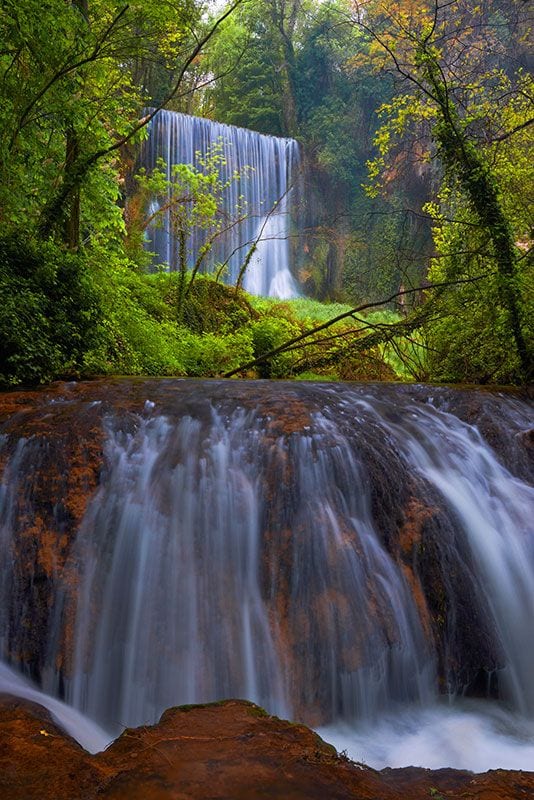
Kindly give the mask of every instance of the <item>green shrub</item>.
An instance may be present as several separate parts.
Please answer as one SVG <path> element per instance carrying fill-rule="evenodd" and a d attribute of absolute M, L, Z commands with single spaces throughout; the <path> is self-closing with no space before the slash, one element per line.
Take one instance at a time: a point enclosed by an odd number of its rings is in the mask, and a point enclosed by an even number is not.
<path fill-rule="evenodd" d="M 256 358 L 283 344 L 300 333 L 300 329 L 294 324 L 285 318 L 264 316 L 251 325 L 254 356 Z M 295 360 L 295 354 L 291 352 L 283 352 L 259 364 L 257 369 L 261 378 L 272 378 L 283 377 L 290 374 L 292 366 Z"/>
<path fill-rule="evenodd" d="M 252 336 L 250 331 L 244 330 L 222 336 L 211 333 L 200 335 L 191 332 L 186 329 L 181 329 L 180 346 L 185 365 L 187 375 L 200 377 L 204 376 L 208 377 L 220 375 L 237 367 L 253 358 Z"/>
<path fill-rule="evenodd" d="M 95 258 L 94 269 L 97 283 L 102 294 L 103 314 L 97 346 L 86 356 L 85 365 L 88 373 L 109 374 L 115 373 L 130 374 L 196 376 L 217 376 L 236 367 L 253 357 L 252 332 L 244 326 L 235 331 L 238 317 L 243 322 L 249 322 L 248 304 L 239 297 L 235 299 L 233 290 L 201 277 L 197 278 L 187 302 L 184 316 L 191 324 L 177 324 L 175 306 L 178 275 L 164 273 L 149 275 L 141 274 L 125 259 L 105 264 L 105 258 Z M 226 316 L 226 309 L 230 314 L 230 320 Z M 216 329 L 215 320 L 221 324 Z M 198 283 L 198 292 L 194 291 Z"/>
<path fill-rule="evenodd" d="M 82 257 L 62 250 L 48 242 L 35 243 L 21 237 L 0 238 L 0 384 L 6 386 L 23 383 L 32 384 L 44 382 L 63 374 L 77 375 L 82 367 L 85 354 L 95 343 L 101 312 L 99 298 Z"/>

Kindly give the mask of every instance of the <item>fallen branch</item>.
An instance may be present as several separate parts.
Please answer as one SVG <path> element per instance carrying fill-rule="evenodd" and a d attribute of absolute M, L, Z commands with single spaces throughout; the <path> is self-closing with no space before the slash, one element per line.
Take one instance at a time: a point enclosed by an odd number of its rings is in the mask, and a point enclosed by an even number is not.
<path fill-rule="evenodd" d="M 289 349 L 294 345 L 339 322 L 363 311 L 389 304 L 398 297 L 434 289 L 441 289 L 461 284 L 472 283 L 487 277 L 488 273 L 473 278 L 459 279 L 421 286 L 396 292 L 388 297 L 379 301 L 366 303 L 340 314 L 328 321 L 308 330 L 277 347 L 272 349 L 248 362 L 224 374 L 223 377 L 228 378 L 255 366 Z M 398 323 L 392 323 L 387 331 L 374 332 L 360 341 L 366 341 L 377 338 L 368 346 L 372 346 L 387 340 L 390 331 L 395 330 L 394 336 L 402 335 L 399 328 L 404 327 L 409 332 L 420 326 L 423 322 L 419 319 L 412 318 Z"/>

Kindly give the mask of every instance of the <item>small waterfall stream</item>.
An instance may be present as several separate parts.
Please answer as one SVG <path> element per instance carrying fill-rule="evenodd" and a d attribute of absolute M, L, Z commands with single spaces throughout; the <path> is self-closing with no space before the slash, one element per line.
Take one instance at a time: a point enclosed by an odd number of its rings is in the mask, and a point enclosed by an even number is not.
<path fill-rule="evenodd" d="M 33 667 L 43 688 L 115 734 L 124 726 L 153 722 L 171 705 L 245 696 L 276 714 L 328 727 L 326 735 L 377 766 L 416 758 L 400 742 L 408 741 L 425 752 L 417 727 L 428 730 L 427 743 L 451 736 L 437 748 L 451 766 L 487 765 L 483 754 L 473 762 L 453 744 L 461 728 L 478 732 L 498 761 L 515 735 L 514 765 L 534 752 L 534 697 L 531 677 L 534 664 L 534 530 L 534 487 L 526 480 L 529 450 L 521 442 L 532 421 L 529 406 L 513 398 L 488 396 L 508 449 L 499 456 L 484 436 L 497 440 L 494 428 L 485 435 L 484 406 L 474 421 L 451 389 L 251 383 L 148 381 L 115 386 L 116 400 L 88 388 L 91 402 L 65 398 L 44 405 L 45 419 L 61 413 L 84 415 L 101 426 L 104 452 L 100 484 L 86 508 L 62 569 L 53 565 L 46 596 L 44 642 Z M 38 424 L 35 433 L 19 439 L 4 425 L 0 454 L 5 464 L 0 493 L 0 642 L 4 659 L 17 664 L 16 652 L 31 649 L 25 627 L 29 606 L 12 601 L 26 578 L 16 547 L 27 512 L 39 519 L 37 477 L 53 440 L 44 437 Z M 462 694 L 480 695 L 481 674 L 504 705 L 493 707 L 486 698 L 462 711 Z M 438 712 L 440 688 L 447 688 L 453 705 Z M 381 739 L 382 752 L 369 750 L 373 729 Z M 62 518 L 57 502 L 51 511 L 60 526 Z M 435 765 L 427 751 L 424 763 Z"/>
<path fill-rule="evenodd" d="M 297 143 L 293 140 L 259 134 L 253 131 L 171 111 L 159 111 L 150 125 L 149 136 L 144 148 L 144 165 L 150 172 L 156 165 L 159 158 L 165 161 L 168 179 L 175 164 L 198 165 L 198 155 L 202 158 L 220 142 L 225 162 L 219 165 L 221 181 L 229 184 L 223 195 L 224 234 L 217 237 L 207 260 L 208 268 L 227 263 L 226 280 L 234 286 L 250 249 L 258 242 L 244 276 L 243 286 L 249 293 L 286 299 L 298 296 L 299 292 L 291 270 L 291 215 L 293 210 L 294 184 L 298 177 L 299 151 Z M 157 263 L 169 264 L 172 270 L 177 268 L 177 238 L 172 229 L 170 210 L 163 213 L 159 224 L 151 226 L 149 248 L 156 253 Z M 207 233 L 197 228 L 191 235 L 188 244 L 191 266 L 205 239 Z M 243 214 L 235 210 L 244 205 L 245 218 L 236 224 Z M 151 215 L 158 211 L 157 203 L 153 202 L 150 209 Z M 231 181 L 236 171 L 241 175 L 239 181 Z"/>

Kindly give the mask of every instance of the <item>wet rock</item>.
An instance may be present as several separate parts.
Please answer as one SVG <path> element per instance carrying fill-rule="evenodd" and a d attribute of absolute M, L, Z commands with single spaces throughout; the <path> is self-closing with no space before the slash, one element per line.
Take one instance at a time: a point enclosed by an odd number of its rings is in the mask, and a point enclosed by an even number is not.
<path fill-rule="evenodd" d="M 46 709 L 36 704 L 0 694 L 0 796 L 5 800 L 70 800 L 89 796 L 100 779 L 100 771 L 93 760 L 80 746 L 57 727 Z"/>
<path fill-rule="evenodd" d="M 257 706 L 243 700 L 171 709 L 164 713 L 158 725 L 126 730 L 107 751 L 91 757 L 56 727 L 45 710 L 36 705 L 5 697 L 0 700 L 0 795 L 7 800 L 149 800 L 307 800 L 425 800 L 432 797 L 453 800 L 476 798 L 480 800 L 521 800 L 534 796 L 534 774 L 499 770 L 481 775 L 451 770 L 432 771 L 412 768 L 379 772 L 347 760 L 305 726 L 292 724 L 268 715 Z"/>
<path fill-rule="evenodd" d="M 114 430 L 131 436 L 146 417 L 162 415 L 172 424 L 189 414 L 205 432 L 213 422 L 213 410 L 225 421 L 239 408 L 258 429 L 263 506 L 261 513 L 261 589 L 283 659 L 292 678 L 289 690 L 296 716 L 313 725 L 327 722 L 338 702 L 318 644 L 336 628 L 337 671 L 350 674 L 366 663 L 367 622 L 376 620 L 388 643 L 395 645 L 395 631 L 388 613 L 369 587 L 367 607 L 354 609 L 354 597 L 346 588 L 344 547 L 359 552 L 358 531 L 349 527 L 342 500 L 354 492 L 354 477 L 348 474 L 345 457 L 331 458 L 332 472 L 324 478 L 340 489 L 340 503 L 330 503 L 342 546 L 313 550 L 314 524 L 325 521 L 307 517 L 297 466 L 307 458 L 312 462 L 339 445 L 334 435 L 323 435 L 306 450 L 299 447 L 306 436 L 312 441 L 316 417 L 332 422 L 364 469 L 362 481 L 369 493 L 372 517 L 381 542 L 402 571 L 418 610 L 428 647 L 436 652 L 441 687 L 477 695 L 487 692 L 488 679 L 504 662 L 484 596 L 477 592 L 474 560 L 439 494 L 409 467 L 392 438 L 387 436 L 387 426 L 409 426 L 411 406 L 440 408 L 475 425 L 509 468 L 523 477 L 534 452 L 528 405 L 519 397 L 484 391 L 452 390 L 444 387 L 355 384 L 318 385 L 283 382 L 117 379 L 55 385 L 39 391 L 0 393 L 0 471 L 18 469 L 19 477 L 7 475 L 6 485 L 17 486 L 16 495 L 5 502 L 6 528 L 13 532 L 5 558 L 10 570 L 0 600 L 6 622 L 4 657 L 15 665 L 22 663 L 34 678 L 53 673 L 60 692 L 72 668 L 74 615 L 85 559 L 73 550 L 88 505 L 109 474 L 105 451 L 106 425 L 112 415 Z M 160 512 L 167 515 L 172 499 L 160 487 L 153 492 Z M 180 457 L 179 447 L 165 453 L 161 467 L 172 471 Z M 99 611 L 95 600 L 87 613 L 89 627 L 97 624 Z M 336 578 L 336 586 L 323 586 L 321 564 Z M 19 463 L 16 458 L 20 439 L 29 442 Z M 376 416 L 363 408 L 365 401 L 380 410 Z M 499 694 L 496 680 L 490 692 Z"/>

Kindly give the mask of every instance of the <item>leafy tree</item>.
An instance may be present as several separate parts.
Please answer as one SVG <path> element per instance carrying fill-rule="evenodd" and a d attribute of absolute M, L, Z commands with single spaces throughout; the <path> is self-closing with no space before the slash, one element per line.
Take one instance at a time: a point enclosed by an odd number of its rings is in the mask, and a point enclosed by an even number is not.
<path fill-rule="evenodd" d="M 514 221 L 504 198 L 503 186 L 494 162 L 495 145 L 505 145 L 516 133 L 527 131 L 533 119 L 524 117 L 510 128 L 502 128 L 521 95 L 532 96 L 521 72 L 509 77 L 502 69 L 496 29 L 503 25 L 504 13 L 500 4 L 483 8 L 463 0 L 442 4 L 437 0 L 415 3 L 410 0 L 389 4 L 374 1 L 356 5 L 359 12 L 358 25 L 369 36 L 378 59 L 396 72 L 411 89 L 398 94 L 384 110 L 388 118 L 377 139 L 383 158 L 371 166 L 376 176 L 382 175 L 385 161 L 394 149 L 395 137 L 411 126 L 413 130 L 426 123 L 429 127 L 436 154 L 444 167 L 446 184 L 450 192 L 467 203 L 468 217 L 463 227 L 460 217 L 452 222 L 462 234 L 442 237 L 441 243 L 467 241 L 466 229 L 475 226 L 478 241 L 484 240 L 483 273 L 492 274 L 493 293 L 485 282 L 480 301 L 489 313 L 495 301 L 500 311 L 496 335 L 515 353 L 516 367 L 507 373 L 509 378 L 521 376 L 526 380 L 532 369 L 532 352 L 527 332 L 519 263 L 522 256 L 515 242 L 527 232 L 514 229 Z M 448 280 L 465 279 L 466 258 L 456 258 L 452 252 L 433 273 Z M 506 21 L 508 31 L 517 25 L 518 3 L 511 2 L 509 7 L 513 13 Z M 487 325 L 484 330 L 489 341 L 495 332 Z"/>
<path fill-rule="evenodd" d="M 143 62 L 153 59 L 173 67 L 173 83 L 160 105 L 179 94 L 187 71 L 219 25 L 219 19 L 206 28 L 199 20 L 204 4 L 187 0 L 171 3 L 142 0 L 131 6 L 114 1 L 95 0 L 66 3 L 62 0 L 53 0 L 44 6 L 31 0 L 24 4 L 7 0 L 0 11 L 0 33 L 4 46 L 0 58 L 4 100 L 0 117 L 0 166 L 1 200 L 8 225 L 35 225 L 43 238 L 60 230 L 72 248 L 77 246 L 77 192 L 88 190 L 89 198 L 95 195 L 94 183 L 107 185 L 107 195 L 112 200 L 109 210 L 112 214 L 119 191 L 117 180 L 121 149 L 141 133 L 154 112 L 141 118 L 140 110 L 154 100 L 143 85 L 137 83 Z M 225 13 L 229 15 L 241 0 L 236 0 Z"/>
<path fill-rule="evenodd" d="M 219 142 L 203 155 L 197 154 L 196 165 L 174 164 L 168 173 L 166 164 L 160 159 L 156 168 L 148 175 L 142 170 L 137 177 L 140 190 L 145 199 L 151 198 L 151 208 L 156 202 L 157 208 L 144 219 L 143 228 L 168 225 L 177 245 L 176 263 L 179 274 L 176 308 L 178 319 L 182 317 L 184 302 L 189 294 L 195 278 L 204 265 L 217 240 L 231 229 L 239 225 L 246 216 L 246 205 L 242 199 L 238 201 L 237 207 L 229 211 L 225 207 L 225 196 L 233 184 L 239 182 L 247 167 L 241 172 L 236 171 L 227 179 L 222 178 L 221 169 L 225 164 L 223 144 Z M 191 237 L 195 234 L 197 252 L 190 252 Z M 193 265 L 189 275 L 187 270 L 192 258 Z"/>
<path fill-rule="evenodd" d="M 13 385 L 19 383 L 34 383 L 52 379 L 59 374 L 77 376 L 83 368 L 85 353 L 97 344 L 101 307 L 99 293 L 83 259 L 78 254 L 65 254 L 49 243 L 42 245 L 19 235 L 0 239 L 0 385 Z"/>
<path fill-rule="evenodd" d="M 487 2 L 483 7 L 459 0 L 451 3 L 371 0 L 355 4 L 354 25 L 367 41 L 365 52 L 375 63 L 378 74 L 388 73 L 398 83 L 393 98 L 382 106 L 384 123 L 375 137 L 379 156 L 370 162 L 371 175 L 376 181 L 376 193 L 387 193 L 402 164 L 409 160 L 423 164 L 435 159 L 442 169 L 433 168 L 434 179 L 442 183 L 438 202 L 428 204 L 427 211 L 435 221 L 436 256 L 423 302 L 400 321 L 376 325 L 372 332 L 352 340 L 346 345 L 356 353 L 368 352 L 382 344 L 397 347 L 402 340 L 417 349 L 418 371 L 424 368 L 420 360 L 421 346 L 428 347 L 426 363 L 434 377 L 451 380 L 506 381 L 528 380 L 532 367 L 532 314 L 527 305 L 532 223 L 525 203 L 518 199 L 517 189 L 526 190 L 531 169 L 528 160 L 532 120 L 532 84 L 523 71 L 506 63 L 506 43 L 520 42 L 529 32 L 521 17 L 522 3 Z M 317 334 L 366 309 L 365 303 L 294 337 L 248 363 L 247 368 L 284 353 L 313 343 Z M 422 286 L 403 288 L 388 297 L 388 301 L 422 291 Z M 413 145 L 411 153 L 404 152 L 409 141 Z M 345 335 L 333 332 L 329 340 Z M 384 299 L 370 305 L 384 305 Z"/>
<path fill-rule="evenodd" d="M 208 98 L 207 103 L 211 114 L 228 124 L 251 128 L 261 133 L 282 136 L 286 133 L 283 116 L 284 98 L 279 71 L 280 53 L 273 40 L 273 34 L 262 4 L 247 4 L 227 21 L 220 35 L 211 43 L 206 60 L 206 68 L 211 70 L 218 77 L 207 90 Z"/>
<path fill-rule="evenodd" d="M 395 186 L 388 197 L 369 199 L 361 188 L 366 179 L 366 161 L 373 157 L 373 139 L 377 126 L 376 108 L 392 96 L 393 82 L 374 72 L 369 60 L 369 42 L 354 29 L 349 0 L 332 0 L 322 3 L 310 0 L 306 2 L 250 2 L 230 18 L 208 51 L 206 63 L 215 75 L 223 73 L 209 90 L 210 113 L 225 122 L 252 127 L 264 133 L 295 136 L 302 145 L 302 190 L 300 194 L 298 227 L 305 232 L 293 249 L 301 269 L 301 281 L 309 293 L 324 298 L 369 298 L 383 289 L 389 293 L 400 286 L 407 270 L 420 276 L 428 261 L 418 255 L 416 262 L 390 257 L 391 252 L 398 254 L 406 232 L 406 218 L 399 210 L 401 197 L 417 211 L 428 197 L 426 175 L 418 176 L 413 168 L 401 191 Z M 430 227 L 421 215 L 417 222 L 417 240 L 428 238 Z"/>
<path fill-rule="evenodd" d="M 149 325 L 147 316 L 129 302 L 125 271 L 133 269 L 124 255 L 125 233 L 121 195 L 132 157 L 129 147 L 142 137 L 145 127 L 160 106 L 192 89 L 186 74 L 222 21 L 204 19 L 205 3 L 194 0 L 139 0 L 131 5 L 114 0 L 51 0 L 47 2 L 5 0 L 0 7 L 0 88 L 0 207 L 3 225 L 0 259 L 1 332 L 0 383 L 47 380 L 61 373 L 75 374 L 88 367 L 88 353 L 98 348 L 95 341 L 115 340 L 115 365 L 129 363 L 121 360 L 121 334 L 113 322 L 118 310 L 107 307 L 108 295 L 123 303 L 123 322 L 134 329 L 141 318 Z M 156 96 L 147 65 L 154 63 L 170 76 L 163 92 Z M 221 17 L 229 16 L 242 0 L 236 0 Z M 142 113 L 148 105 L 154 110 Z"/>

